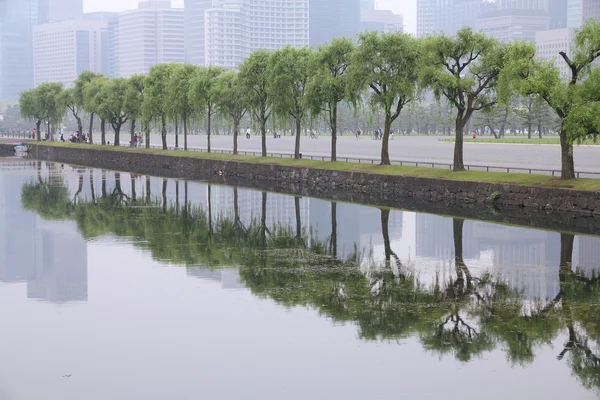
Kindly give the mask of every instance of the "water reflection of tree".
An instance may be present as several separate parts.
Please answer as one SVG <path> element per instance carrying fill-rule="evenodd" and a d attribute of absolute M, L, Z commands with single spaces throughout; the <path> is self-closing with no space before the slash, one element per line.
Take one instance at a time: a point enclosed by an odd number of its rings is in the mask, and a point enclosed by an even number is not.
<path fill-rule="evenodd" d="M 272 298 L 282 305 L 311 307 L 335 321 L 357 323 L 360 337 L 366 340 L 397 340 L 412 336 L 418 337 L 425 349 L 440 355 L 451 355 L 464 363 L 495 348 L 503 348 L 510 363 L 527 364 L 534 360 L 537 348 L 549 344 L 564 332 L 569 337 L 557 357 L 568 365 L 587 388 L 600 388 L 600 364 L 598 346 L 600 340 L 599 307 L 600 283 L 597 276 L 587 277 L 572 268 L 573 235 L 562 234 L 559 272 L 560 290 L 556 298 L 548 302 L 527 301 L 522 293 L 487 273 L 475 277 L 463 257 L 463 220 L 455 219 L 453 225 L 455 255 L 454 272 L 447 282 L 436 279 L 432 285 L 425 285 L 403 265 L 391 246 L 388 223 L 390 210 L 381 210 L 381 226 L 385 257 L 384 264 L 365 273 L 361 270 L 362 256 L 357 250 L 345 259 L 337 258 L 337 218 L 335 202 L 331 206 L 331 235 L 324 241 L 317 240 L 301 225 L 299 198 L 294 199 L 296 217 L 293 224 L 267 224 L 267 193 L 261 193 L 261 213 L 247 225 L 241 222 L 237 189 L 233 188 L 233 209 L 231 215 L 213 215 L 212 198 L 207 209 L 189 204 L 185 183 L 183 208 L 169 203 L 167 197 L 167 180 L 163 180 L 162 199 L 151 199 L 150 181 L 146 178 L 146 192 L 142 197 L 124 194 L 117 183 L 114 190 L 106 190 L 106 179 L 103 175 L 102 194 L 91 201 L 72 202 L 65 185 L 40 179 L 23 187 L 23 203 L 46 218 L 73 218 L 86 239 L 108 234 L 134 238 L 136 245 L 149 249 L 156 259 L 178 264 L 216 266 L 238 266 L 242 280 L 256 296 Z"/>

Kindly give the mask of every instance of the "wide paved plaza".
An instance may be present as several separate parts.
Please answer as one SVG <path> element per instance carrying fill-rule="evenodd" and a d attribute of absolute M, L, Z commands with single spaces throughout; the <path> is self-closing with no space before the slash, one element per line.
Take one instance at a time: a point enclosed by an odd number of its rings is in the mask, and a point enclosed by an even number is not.
<path fill-rule="evenodd" d="M 465 164 L 521 168 L 560 169 L 560 147 L 556 145 L 479 144 L 465 143 L 464 148 Z M 454 143 L 439 142 L 440 137 L 414 136 L 396 136 L 390 143 L 390 159 L 422 162 L 452 163 Z M 380 158 L 381 142 L 368 137 L 355 138 L 346 136 L 338 138 L 338 157 Z M 574 152 L 577 171 L 600 172 L 600 146 L 575 146 Z M 315 140 L 302 135 L 301 142 L 301 152 L 306 155 L 326 156 L 330 154 L 331 137 L 321 136 Z M 267 148 L 268 152 L 292 153 L 294 149 L 294 137 L 283 137 L 279 139 L 267 137 Z M 253 136 L 249 140 L 242 134 L 238 140 L 239 151 L 261 151 L 261 136 Z M 232 150 L 232 136 L 222 136 L 212 135 L 211 140 L 212 149 Z M 189 135 L 188 146 L 204 148 L 207 146 L 207 136 Z M 160 135 L 152 135 L 151 145 L 160 145 Z M 175 135 L 168 135 L 168 142 L 171 147 L 175 142 Z M 122 142 L 127 142 L 129 135 L 122 135 Z M 183 148 L 183 137 L 179 136 L 179 145 Z M 97 134 L 94 138 L 97 142 L 99 138 Z M 108 140 L 112 140 L 111 136 L 107 135 Z"/>

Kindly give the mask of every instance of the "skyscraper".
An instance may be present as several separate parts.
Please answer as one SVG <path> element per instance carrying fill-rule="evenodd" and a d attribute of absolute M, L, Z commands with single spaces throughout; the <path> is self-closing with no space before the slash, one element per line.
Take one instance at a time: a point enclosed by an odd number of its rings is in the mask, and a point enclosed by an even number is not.
<path fill-rule="evenodd" d="M 374 10 L 375 8 L 375 1 L 373 0 L 360 0 L 360 6 L 361 10 Z"/>
<path fill-rule="evenodd" d="M 184 13 L 182 9 L 172 8 L 170 0 L 147 0 L 139 3 L 138 9 L 119 13 L 116 37 L 116 53 L 119 77 L 129 77 L 135 74 L 147 74 L 151 66 L 162 63 L 185 62 L 184 33 Z"/>
<path fill-rule="evenodd" d="M 403 32 L 404 25 L 402 15 L 396 14 L 388 10 L 361 10 L 361 32 L 369 31 L 386 32 Z"/>
<path fill-rule="evenodd" d="M 205 44 L 204 65 L 217 65 L 229 68 L 235 68 L 253 51 L 259 49 L 276 50 L 288 45 L 294 47 L 304 47 L 309 45 L 309 0 L 215 0 L 214 7 L 205 11 Z"/>
<path fill-rule="evenodd" d="M 38 0 L 0 0 L 0 100 L 17 100 L 20 92 L 33 87 L 32 29 L 38 20 Z"/>
<path fill-rule="evenodd" d="M 83 0 L 39 0 L 39 23 L 45 23 L 56 22 L 73 19 L 81 18 L 83 14 Z"/>
<path fill-rule="evenodd" d="M 583 22 L 583 0 L 568 0 L 567 7 L 567 27 L 572 29 L 576 29 L 580 28 Z"/>
<path fill-rule="evenodd" d="M 476 29 L 505 43 L 517 40 L 522 40 L 535 41 L 535 32 L 549 30 L 551 17 L 548 12 L 548 0 L 500 0 L 496 3 L 497 7 L 496 10 L 484 12 L 477 17 Z"/>
<path fill-rule="evenodd" d="M 310 0 L 309 11 L 310 19 L 309 23 L 310 29 L 309 42 L 311 46 L 318 46 L 328 43 L 334 38 L 342 37 L 353 38 L 357 35 L 360 30 L 361 16 L 361 4 L 360 0 Z"/>
<path fill-rule="evenodd" d="M 456 34 L 457 31 L 466 26 L 474 28 L 476 24 L 476 20 L 482 13 L 497 10 L 497 4 L 484 0 L 417 0 L 417 35 L 420 37 L 432 34 L 441 33 L 452 36 Z"/>
<path fill-rule="evenodd" d="M 550 25 L 550 29 L 563 29 L 567 27 L 567 6 L 568 0 L 552 0 L 549 4 Z"/>
<path fill-rule="evenodd" d="M 70 87 L 82 71 L 91 71 L 104 74 L 108 74 L 107 61 L 108 50 L 107 45 L 108 25 L 107 21 L 98 21 L 77 19 L 60 22 L 39 25 L 34 28 L 33 41 L 34 67 L 34 85 L 37 86 L 42 83 L 49 82 L 61 82 L 66 87 Z"/>
<path fill-rule="evenodd" d="M 212 8 L 212 0 L 184 0 L 184 15 L 185 37 L 185 58 L 186 62 L 199 65 L 205 65 L 205 11 Z"/>
<path fill-rule="evenodd" d="M 435 33 L 435 12 L 436 0 L 417 0 L 417 36 L 422 37 Z"/>
<path fill-rule="evenodd" d="M 583 12 L 584 20 L 594 19 L 600 21 L 600 0 L 583 0 L 582 8 Z"/>

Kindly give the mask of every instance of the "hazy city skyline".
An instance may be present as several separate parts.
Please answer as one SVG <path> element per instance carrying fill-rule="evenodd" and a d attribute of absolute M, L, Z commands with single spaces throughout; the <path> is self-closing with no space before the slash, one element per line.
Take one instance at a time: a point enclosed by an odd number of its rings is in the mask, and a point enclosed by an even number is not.
<path fill-rule="evenodd" d="M 381 9 L 387 9 L 404 16 L 405 31 L 411 33 L 416 33 L 416 0 L 376 0 L 377 7 Z M 118 12 L 137 8 L 138 0 L 84 0 L 84 12 L 103 11 L 113 11 Z M 174 7 L 183 7 L 183 0 L 171 0 Z"/>

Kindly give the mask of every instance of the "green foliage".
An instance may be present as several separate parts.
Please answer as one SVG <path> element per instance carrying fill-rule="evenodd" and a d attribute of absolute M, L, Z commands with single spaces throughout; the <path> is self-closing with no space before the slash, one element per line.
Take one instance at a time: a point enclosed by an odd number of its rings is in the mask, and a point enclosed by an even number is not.
<path fill-rule="evenodd" d="M 495 191 L 491 194 L 490 198 L 495 202 L 499 200 L 501 196 L 501 192 L 497 191 Z"/>

